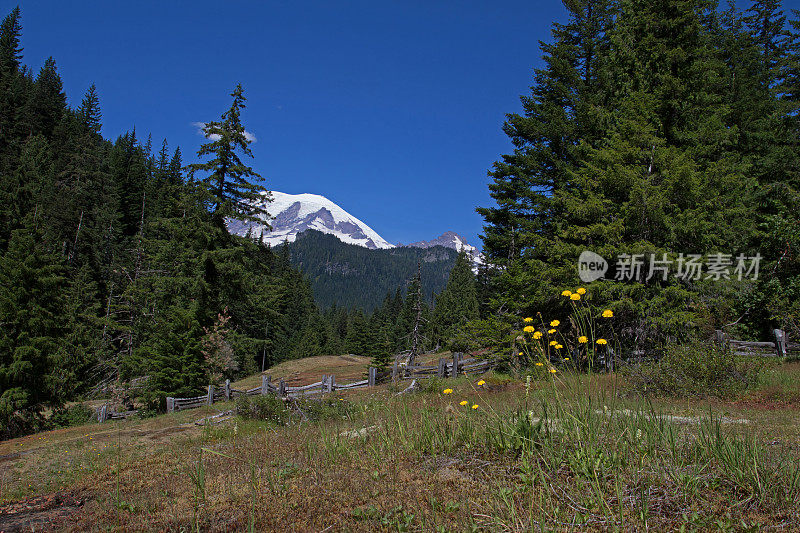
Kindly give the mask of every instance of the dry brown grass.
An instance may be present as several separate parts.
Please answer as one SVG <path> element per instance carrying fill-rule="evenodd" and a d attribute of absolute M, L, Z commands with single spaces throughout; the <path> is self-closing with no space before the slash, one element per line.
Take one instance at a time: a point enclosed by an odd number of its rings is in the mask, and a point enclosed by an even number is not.
<path fill-rule="evenodd" d="M 455 394 L 423 393 L 398 397 L 388 386 L 336 394 L 353 406 L 349 417 L 282 427 L 235 419 L 217 427 L 199 428 L 192 421 L 231 407 L 227 404 L 137 421 L 116 422 L 66 429 L 0 443 L 0 531 L 11 512 L 52 529 L 75 531 L 112 530 L 201 531 L 324 531 L 523 531 L 543 527 L 550 530 L 670 530 L 689 523 L 689 530 L 758 528 L 792 530 L 798 515 L 796 505 L 757 505 L 728 487 L 714 485 L 715 465 L 697 476 L 713 482 L 694 496 L 684 486 L 658 476 L 659 457 L 603 480 L 600 489 L 607 499 L 593 497 L 593 484 L 566 464 L 552 468 L 530 466 L 547 463 L 534 452 L 502 453 L 485 445 L 484 431 L 525 401 L 525 383 L 496 377 L 487 380 L 490 387 L 475 389 L 475 379 L 448 380 Z M 754 402 L 653 400 L 658 410 L 681 416 L 702 417 L 709 414 L 748 419 L 751 423 L 724 426 L 725 433 L 746 435 L 764 449 L 764 456 L 800 459 L 800 409 L 795 403 L 777 410 Z M 582 396 L 614 404 L 617 409 L 637 407 L 639 400 L 619 397 L 617 376 L 568 376 L 556 385 L 534 380 L 528 403 Z M 368 361 L 326 357 L 284 364 L 271 371 L 273 377 L 293 377 L 299 383 L 316 381 L 322 373 L 336 374 L 339 382 L 359 376 Z M 649 491 L 648 519 L 641 519 L 636 500 L 643 487 Z M 696 426 L 689 424 L 678 427 L 682 439 L 695 439 Z M 619 490 L 625 500 L 620 512 L 609 513 L 602 505 L 614 506 Z M 341 437 L 342 432 L 374 427 L 366 437 Z M 463 397 L 481 408 L 466 411 L 457 404 Z M 781 376 L 764 385 L 786 387 L 789 382 Z M 790 379 L 800 367 L 787 367 Z M 569 527 L 578 516 L 584 525 Z"/>
<path fill-rule="evenodd" d="M 338 356 L 320 356 L 288 361 L 278 364 L 263 373 L 272 377 L 273 383 L 283 378 L 289 386 L 298 386 L 318 382 L 323 374 L 329 375 L 334 374 L 338 383 L 343 383 L 365 379 L 370 365 L 371 358 L 362 356 L 350 355 L 342 355 Z M 261 373 L 243 379 L 232 384 L 235 389 L 248 389 L 261 385 Z"/>

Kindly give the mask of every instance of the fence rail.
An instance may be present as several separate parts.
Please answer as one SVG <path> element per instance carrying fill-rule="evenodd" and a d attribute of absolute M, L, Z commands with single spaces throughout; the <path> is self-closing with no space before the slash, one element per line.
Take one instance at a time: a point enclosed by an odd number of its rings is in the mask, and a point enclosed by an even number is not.
<path fill-rule="evenodd" d="M 228 379 L 222 387 L 208 386 L 206 394 L 185 398 L 166 397 L 167 413 L 197 408 L 221 401 L 228 401 L 239 396 L 263 395 L 272 394 L 282 397 L 294 397 L 329 393 L 339 390 L 350 390 L 375 386 L 391 378 L 393 381 L 436 377 L 443 378 L 466 374 L 476 374 L 485 372 L 492 368 L 494 362 L 487 360 L 480 360 L 473 358 L 464 358 L 462 353 L 454 353 L 452 359 L 448 358 L 440 359 L 438 365 L 427 365 L 405 366 L 395 363 L 390 371 L 380 371 L 374 367 L 369 367 L 367 379 L 349 383 L 337 384 L 334 375 L 323 375 L 321 381 L 301 386 L 288 386 L 283 379 L 279 380 L 277 386 L 272 383 L 271 376 L 262 375 L 262 385 L 246 390 L 233 389 Z M 113 419 L 123 419 L 133 415 L 138 411 L 112 412 L 107 405 L 102 405 L 97 412 L 98 423 Z"/>
<path fill-rule="evenodd" d="M 733 354 L 738 355 L 751 356 L 774 357 L 784 358 L 787 357 L 800 357 L 800 344 L 788 342 L 788 335 L 782 330 L 776 328 L 773 332 L 773 341 L 748 341 L 735 339 L 731 339 L 728 334 L 720 330 L 716 330 L 715 335 L 715 341 L 725 349 L 731 350 Z"/>

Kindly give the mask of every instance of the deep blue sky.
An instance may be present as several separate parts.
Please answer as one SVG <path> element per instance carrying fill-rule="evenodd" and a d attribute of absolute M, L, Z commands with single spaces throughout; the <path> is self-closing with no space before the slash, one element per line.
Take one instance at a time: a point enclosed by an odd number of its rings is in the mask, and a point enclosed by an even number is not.
<path fill-rule="evenodd" d="M 37 72 L 49 54 L 55 57 L 71 105 L 76 106 L 90 83 L 98 85 L 103 114 L 103 135 L 112 139 L 135 126 L 139 135 L 152 134 L 156 147 L 165 137 L 172 147 L 180 145 L 186 163 L 195 161 L 195 153 L 202 140 L 192 122 L 215 120 L 229 106 L 231 89 L 241 81 L 249 102 L 242 121 L 255 136 L 253 167 L 265 177 L 267 188 L 292 193 L 310 192 L 325 195 L 358 217 L 391 242 L 431 239 L 450 229 L 477 245 L 482 223 L 474 207 L 489 204 L 486 173 L 498 156 L 512 149 L 501 129 L 505 113 L 520 111 L 519 95 L 528 91 L 534 67 L 540 65 L 539 39 L 548 39 L 552 20 L 565 21 L 565 10 L 559 1 L 359 2 L 107 2 L 22 1 L 24 61 Z M 0 17 L 15 5 L 7 2 Z"/>

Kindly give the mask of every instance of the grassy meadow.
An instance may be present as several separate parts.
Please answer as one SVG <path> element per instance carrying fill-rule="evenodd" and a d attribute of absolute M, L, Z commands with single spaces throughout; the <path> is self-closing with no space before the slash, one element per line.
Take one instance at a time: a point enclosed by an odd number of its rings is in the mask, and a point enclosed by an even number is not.
<path fill-rule="evenodd" d="M 0 530 L 132 531 L 141 530 L 182 531 L 640 531 L 652 530 L 727 531 L 795 530 L 800 509 L 800 362 L 763 368 L 756 385 L 729 398 L 652 397 L 632 392 L 629 373 L 603 374 L 572 373 L 567 369 L 538 376 L 491 374 L 425 382 L 418 393 L 397 395 L 407 383 L 331 394 L 320 402 L 302 401 L 303 419 L 296 413 L 284 413 L 282 403 L 255 399 L 238 406 L 243 414 L 212 425 L 196 425 L 198 419 L 238 407 L 232 402 L 146 419 L 82 425 L 0 443 Z M 305 375 L 318 377 L 317 365 L 331 369 L 329 358 L 313 358 L 272 370 L 273 376 Z M 342 361 L 351 371 L 354 361 Z"/>

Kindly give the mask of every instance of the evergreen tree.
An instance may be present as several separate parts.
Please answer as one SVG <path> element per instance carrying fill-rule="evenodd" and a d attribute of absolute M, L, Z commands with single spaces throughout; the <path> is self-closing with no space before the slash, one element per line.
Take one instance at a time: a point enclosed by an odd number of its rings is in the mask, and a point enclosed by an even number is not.
<path fill-rule="evenodd" d="M 33 91 L 27 103 L 26 110 L 28 130 L 30 135 L 41 134 L 48 138 L 52 138 L 56 125 L 60 122 L 66 107 L 66 96 L 64 92 L 61 79 L 57 72 L 55 60 L 51 56 L 45 62 L 36 79 Z"/>
<path fill-rule="evenodd" d="M 215 221 L 222 228 L 226 217 L 247 221 L 262 222 L 258 215 L 268 216 L 267 211 L 259 204 L 271 201 L 271 197 L 264 187 L 253 183 L 249 180 L 262 180 L 261 176 L 251 168 L 243 164 L 237 152 L 253 157 L 249 145 L 252 141 L 248 139 L 240 118 L 240 110 L 245 107 L 245 97 L 240 83 L 231 94 L 233 101 L 231 107 L 223 114 L 220 121 L 206 123 L 203 127 L 204 135 L 210 140 L 198 150 L 198 157 L 211 156 L 207 163 L 197 163 L 189 165 L 189 173 L 192 178 L 198 170 L 208 174 L 201 181 L 207 192 L 207 200 Z"/>
<path fill-rule="evenodd" d="M 437 345 L 447 345 L 468 322 L 479 318 L 478 312 L 479 308 L 474 276 L 471 269 L 471 262 L 465 250 L 462 248 L 450 273 L 447 285 L 440 295 L 436 299 L 436 304 L 432 315 L 431 328 L 432 342 Z"/>
<path fill-rule="evenodd" d="M 41 236 L 28 225 L 14 231 L 7 251 L 0 259 L 0 322 L 3 326 L 0 330 L 0 416 L 0 435 L 9 436 L 27 429 L 34 423 L 45 406 L 57 404 L 65 399 L 65 393 L 70 383 L 66 382 L 62 370 L 67 370 L 66 357 L 69 347 L 63 342 L 67 320 L 64 296 L 66 285 L 65 271 L 62 263 L 35 243 Z"/>

